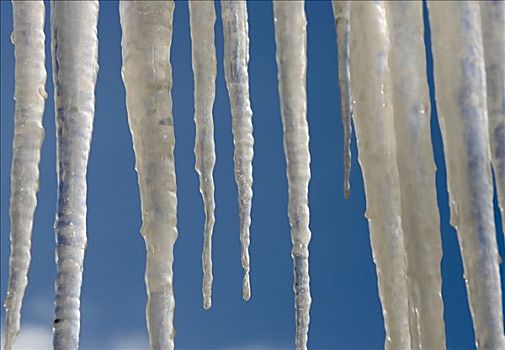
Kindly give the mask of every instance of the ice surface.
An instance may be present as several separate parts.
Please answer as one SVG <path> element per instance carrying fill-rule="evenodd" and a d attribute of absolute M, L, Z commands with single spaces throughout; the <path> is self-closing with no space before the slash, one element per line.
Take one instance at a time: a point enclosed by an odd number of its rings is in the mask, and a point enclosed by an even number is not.
<path fill-rule="evenodd" d="M 23 298 L 28 281 L 27 276 L 31 258 L 31 240 L 34 214 L 37 203 L 36 195 L 39 184 L 39 171 L 40 151 L 44 135 L 44 130 L 42 124 L 46 94 L 45 89 L 46 78 L 45 61 L 45 44 L 44 25 L 45 9 L 43 1 L 24 2 L 18 1 L 12 1 L 14 29 L 12 36 L 15 52 L 16 65 L 15 70 L 15 108 L 13 154 L 11 173 L 11 192 L 10 211 L 11 233 L 11 250 L 8 288 L 5 303 L 6 314 L 5 335 L 5 349 L 10 350 L 20 329 L 21 310 Z"/>
<path fill-rule="evenodd" d="M 505 112 L 505 1 L 480 1 L 482 24 L 483 38 L 487 83 L 487 103 L 489 123 L 489 135 L 490 141 L 492 162 L 497 189 L 498 201 L 501 212 L 502 224 L 502 228 L 505 227 Z"/>
<path fill-rule="evenodd" d="M 351 1 L 345 1 L 333 0 L 332 2 L 336 28 L 338 48 L 338 62 L 339 82 L 340 94 L 341 116 L 344 134 L 344 195 L 346 199 L 350 194 L 351 149 L 352 125 L 352 96 L 350 82 L 350 69 L 349 65 L 350 51 L 349 41 L 350 37 L 350 17 Z"/>
<path fill-rule="evenodd" d="M 284 148 L 286 160 L 289 197 L 288 212 L 291 229 L 292 253 L 294 272 L 294 285 L 296 317 L 296 338 L 295 343 L 296 349 L 306 349 L 307 345 L 311 303 L 309 269 L 309 252 L 308 248 L 311 236 L 309 225 L 308 187 L 310 179 L 309 133 L 306 115 L 307 111 L 306 78 L 307 59 L 306 48 L 306 20 L 304 8 L 304 1 L 284 2 L 274 2 L 274 16 L 280 104 L 284 136 Z"/>
<path fill-rule="evenodd" d="M 243 300 L 249 300 L 251 294 L 249 273 L 250 269 L 249 249 L 250 237 L 249 229 L 251 220 L 250 216 L 252 200 L 252 173 L 253 147 L 254 141 L 253 137 L 252 112 L 249 99 L 249 79 L 248 75 L 249 45 L 247 14 L 247 5 L 245 1 L 230 0 L 221 2 L 221 10 L 224 38 L 225 54 L 224 58 L 225 76 L 230 100 L 232 119 L 232 126 L 234 142 L 234 164 L 235 178 L 238 188 L 240 224 L 241 259 L 244 272 L 243 285 Z"/>
<path fill-rule="evenodd" d="M 204 203 L 206 217 L 204 235 L 204 246 L 202 255 L 203 275 L 203 304 L 205 309 L 209 309 L 211 305 L 212 285 L 213 278 L 212 271 L 212 236 L 215 219 L 214 214 L 215 205 L 214 198 L 214 182 L 212 174 L 216 159 L 214 141 L 213 107 L 215 96 L 216 64 L 216 53 L 214 41 L 214 28 L 216 17 L 213 1 L 189 1 L 191 35 L 194 82 L 195 114 L 194 118 L 196 127 L 195 146 L 194 150 L 196 162 L 195 167 L 200 179 L 200 190 Z"/>
<path fill-rule="evenodd" d="M 440 2 L 434 1 L 428 3 L 432 36 L 432 46 L 434 62 L 435 87 L 438 113 L 444 146 L 451 215 L 451 223 L 457 230 L 462 255 L 470 307 L 473 319 L 477 346 L 481 349 L 505 349 L 505 343 L 502 312 L 502 296 L 500 283 L 499 266 L 493 206 L 493 188 L 491 172 L 484 53 L 479 2 Z"/>
<path fill-rule="evenodd" d="M 430 126 L 430 107 L 426 67 L 424 40 L 424 28 L 422 10 L 422 2 L 418 1 L 387 2 L 386 10 L 391 42 L 390 67 L 393 80 L 392 92 L 393 96 L 397 162 L 399 176 L 401 199 L 401 218 L 405 248 L 407 255 L 407 279 L 410 335 L 412 349 L 445 349 L 445 329 L 443 317 L 443 303 L 441 293 L 441 276 L 440 265 L 442 254 L 439 213 L 436 194 L 435 171 Z"/>
<path fill-rule="evenodd" d="M 173 152 L 175 143 L 171 100 L 172 74 L 170 55 L 174 1 L 149 1 L 131 2 L 121 1 L 120 6 L 120 15 L 122 31 L 123 79 L 125 85 L 128 119 L 134 147 L 138 177 L 143 221 L 141 231 L 146 243 L 147 257 L 145 278 L 148 298 L 146 309 L 146 315 L 151 347 L 155 349 L 173 349 L 175 332 L 173 324 L 175 301 L 173 291 L 173 247 L 178 235 L 177 226 L 177 211 L 176 178 Z"/>
<path fill-rule="evenodd" d="M 358 1 L 351 4 L 351 31 L 350 50 L 351 86 L 355 103 L 353 117 L 358 146 L 359 160 L 364 180 L 367 206 L 366 213 L 369 223 L 372 249 L 378 277 L 378 284 L 386 331 L 386 349 L 410 349 L 407 282 L 406 284 L 406 260 L 401 222 L 401 209 L 400 186 L 397 164 L 393 101 L 393 88 L 389 58 L 391 47 L 386 12 L 386 4 L 382 2 L 364 2 Z"/>
<path fill-rule="evenodd" d="M 98 69 L 98 48 L 97 25 L 99 6 L 98 1 L 51 1 L 53 73 L 57 137 L 57 160 L 58 194 L 57 211 L 55 223 L 56 241 L 56 258 L 57 266 L 55 312 L 53 345 L 56 350 L 78 349 L 80 322 L 80 293 L 82 278 L 84 254 L 87 242 L 86 231 L 86 197 L 87 191 L 86 174 L 93 126 L 95 97 L 94 92 Z"/>

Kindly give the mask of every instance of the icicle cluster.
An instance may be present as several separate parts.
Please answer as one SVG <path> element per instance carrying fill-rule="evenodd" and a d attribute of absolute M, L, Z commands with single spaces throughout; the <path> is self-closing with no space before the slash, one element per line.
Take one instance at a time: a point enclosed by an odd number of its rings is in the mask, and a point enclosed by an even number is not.
<path fill-rule="evenodd" d="M 450 198 L 451 222 L 458 232 L 467 286 L 469 303 L 473 318 L 477 346 L 482 349 L 504 349 L 505 345 L 502 311 L 502 296 L 500 283 L 499 266 L 493 205 L 493 184 L 491 171 L 486 88 L 486 74 L 479 2 L 429 2 L 430 21 L 433 34 L 432 39 L 437 105 L 446 161 L 448 190 Z M 503 36 L 504 31 L 500 31 L 496 35 Z M 503 178 L 496 181 L 503 183 Z"/>
<path fill-rule="evenodd" d="M 425 59 L 427 49 L 433 52 L 437 107 L 444 146 L 452 225 L 457 229 L 478 349 L 505 349 L 499 264 L 493 206 L 493 173 L 503 221 L 505 195 L 505 2 L 496 1 L 468 2 L 428 2 L 433 47 L 425 48 L 422 2 L 332 1 L 337 39 L 341 114 L 344 134 L 344 196 L 349 197 L 352 124 L 354 120 L 360 164 L 364 181 L 371 241 L 386 332 L 385 349 L 446 349 L 440 265 L 442 255 L 430 121 L 431 110 Z M 147 325 L 152 349 L 174 349 L 173 247 L 177 238 L 177 197 L 174 155 L 175 140 L 171 98 L 172 72 L 170 57 L 174 1 L 123 1 L 119 3 L 122 34 L 123 77 L 128 115 L 136 160 L 142 212 L 142 233 L 146 246 Z M 54 349 L 78 349 L 80 323 L 80 295 L 86 239 L 86 174 L 94 114 L 94 91 L 98 70 L 98 1 L 51 1 L 52 48 L 57 136 L 58 203 L 55 226 L 57 267 L 54 336 Z M 5 350 L 11 350 L 20 328 L 20 314 L 30 260 L 31 235 L 38 186 L 40 149 L 44 133 L 42 122 L 45 97 L 44 2 L 13 1 L 15 55 L 16 59 L 16 102 L 11 189 L 11 245 L 10 272 L 6 303 Z M 309 246 L 310 240 L 308 190 L 310 178 L 310 163 L 306 81 L 307 57 L 307 24 L 303 1 L 277 1 L 273 3 L 280 103 L 289 193 L 288 213 L 291 229 L 296 325 L 295 349 L 307 349 L 311 302 L 309 270 Z M 250 299 L 249 253 L 252 194 L 253 131 L 248 79 L 249 47 L 247 5 L 245 1 L 221 1 L 224 42 L 225 77 L 231 106 L 235 173 L 239 200 L 241 259 L 244 272 L 243 299 Z M 215 217 L 213 169 L 215 162 L 213 111 L 217 63 L 214 36 L 216 16 L 213 2 L 189 1 L 194 81 L 195 158 L 205 213 L 204 244 L 202 256 L 204 309 L 212 307 L 212 239 Z"/>
<path fill-rule="evenodd" d="M 243 299 L 247 301 L 251 295 L 249 274 L 250 268 L 249 250 L 250 236 L 249 229 L 251 220 L 250 216 L 252 203 L 252 163 L 254 138 L 253 140 L 252 112 L 249 99 L 249 80 L 248 76 L 249 44 L 246 1 L 237 0 L 221 1 L 222 18 L 225 52 L 224 57 L 225 75 L 230 101 L 232 117 L 232 125 L 234 144 L 234 166 L 235 178 L 238 188 L 240 224 L 241 259 L 244 272 L 243 285 Z"/>
<path fill-rule="evenodd" d="M 422 10 L 422 3 L 417 1 L 388 3 L 386 8 L 389 27 L 391 48 L 389 65 L 392 78 L 392 87 L 397 163 L 400 187 L 401 217 L 403 236 L 406 255 L 406 268 L 410 341 L 412 349 L 445 349 L 445 328 L 443 318 L 443 304 L 441 296 L 441 276 L 440 265 L 442 254 L 439 213 L 436 196 L 435 169 L 431 139 L 430 120 L 430 107 L 426 67 Z"/>
<path fill-rule="evenodd" d="M 177 204 L 174 153 L 175 141 L 171 99 L 172 75 L 170 55 L 174 1 L 142 1 L 140 2 L 120 2 L 120 13 L 122 32 L 122 45 L 123 63 L 122 74 L 126 90 L 126 98 L 128 117 L 135 153 L 141 201 L 142 218 L 143 222 L 141 232 L 146 242 L 147 258 L 145 277 L 148 299 L 146 309 L 147 325 L 152 349 L 173 349 L 175 332 L 173 324 L 175 301 L 173 291 L 173 248 L 178 235 L 177 226 Z"/>
<path fill-rule="evenodd" d="M 13 1 L 13 18 L 14 30 L 11 37 L 15 48 L 16 67 L 15 72 L 15 94 L 16 102 L 12 168 L 11 173 L 11 199 L 10 206 L 11 240 L 10 272 L 7 295 L 5 302 L 6 316 L 5 339 L 5 350 L 10 350 L 20 329 L 21 310 L 22 302 L 28 281 L 27 275 L 31 257 L 31 239 L 34 213 L 37 203 L 36 193 L 38 189 L 40 152 L 44 134 L 42 123 L 45 100 L 47 96 L 45 89 L 46 75 L 45 64 L 45 41 L 44 29 L 45 7 L 42 1 L 27 2 Z"/>

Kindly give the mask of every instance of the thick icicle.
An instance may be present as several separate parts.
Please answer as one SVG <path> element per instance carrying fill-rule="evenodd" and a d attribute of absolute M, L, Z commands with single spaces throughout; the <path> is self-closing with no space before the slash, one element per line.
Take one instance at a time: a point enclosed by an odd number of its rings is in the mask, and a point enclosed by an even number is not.
<path fill-rule="evenodd" d="M 199 175 L 200 181 L 200 190 L 204 203 L 206 219 L 204 237 L 204 246 L 202 255 L 203 275 L 203 307 L 208 310 L 211 306 L 212 284 L 213 279 L 212 270 L 212 236 L 215 219 L 214 214 L 215 205 L 214 198 L 214 182 L 212 174 L 216 159 L 214 141 L 213 107 L 215 96 L 216 64 L 216 54 L 214 40 L 214 28 L 216 17 L 213 1 L 189 1 L 193 69 L 194 75 L 195 121 L 196 131 L 194 152 L 196 161 L 195 168 Z"/>
<path fill-rule="evenodd" d="M 497 190 L 498 201 L 501 212 L 502 224 L 502 228 L 505 227 L 505 1 L 488 1 L 480 1 L 482 23 L 483 37 L 487 83 L 487 101 L 489 124 L 489 134 L 491 149 L 491 155 Z"/>
<path fill-rule="evenodd" d="M 248 76 L 249 44 L 247 14 L 247 5 L 245 1 L 235 0 L 221 1 L 222 20 L 224 39 L 225 54 L 224 58 L 225 74 L 230 101 L 232 118 L 232 124 L 234 143 L 234 169 L 238 190 L 240 225 L 241 259 L 244 272 L 243 285 L 243 300 L 249 300 L 251 292 L 249 274 L 250 269 L 249 248 L 250 238 L 249 229 L 251 220 L 250 216 L 252 199 L 252 184 L 253 180 L 252 173 L 253 147 L 254 141 L 253 136 L 252 113 L 249 98 L 249 80 Z"/>
<path fill-rule="evenodd" d="M 407 280 L 411 349 L 445 349 L 445 337 L 443 315 L 443 303 L 441 295 L 441 276 L 440 265 L 442 253 L 435 179 L 435 168 L 430 129 L 430 106 L 427 79 L 423 27 L 422 2 L 417 1 L 407 2 L 387 2 L 387 17 L 391 41 L 390 66 L 393 78 L 393 97 L 397 160 L 401 198 L 401 218 L 405 249 L 407 253 Z"/>
<path fill-rule="evenodd" d="M 55 226 L 57 247 L 56 252 L 57 267 L 55 312 L 53 346 L 57 350 L 78 349 L 80 322 L 80 293 L 82 278 L 84 254 L 87 243 L 86 232 L 86 196 L 87 190 L 86 175 L 93 125 L 95 99 L 94 92 L 98 69 L 98 49 L 97 26 L 99 5 L 97 1 L 51 1 L 53 72 L 57 135 L 57 154 L 58 200 Z"/>
<path fill-rule="evenodd" d="M 505 349 L 505 343 L 502 313 L 502 298 L 499 271 L 499 266 L 493 208 L 493 189 L 490 165 L 490 154 L 486 94 L 485 68 L 479 2 L 438 2 L 428 2 L 432 34 L 432 43 L 437 105 L 444 146 L 451 214 L 451 224 L 457 229 L 467 284 L 469 303 L 473 318 L 477 346 L 481 349 Z"/>
<path fill-rule="evenodd" d="M 178 235 L 177 226 L 177 212 L 176 179 L 174 157 L 175 138 L 173 125 L 171 92 L 172 84 L 172 75 L 170 55 L 174 1 L 145 1 L 133 2 L 121 1 L 120 6 L 120 15 L 122 30 L 122 46 L 123 64 L 122 73 L 125 86 L 128 117 L 135 152 L 141 202 L 142 218 L 143 222 L 141 231 L 146 243 L 147 260 L 145 277 L 148 297 L 146 315 L 151 347 L 155 349 L 173 349 L 175 332 L 173 322 L 175 303 L 173 291 L 173 247 Z"/>
<path fill-rule="evenodd" d="M 352 123 L 351 121 L 352 109 L 352 97 L 350 85 L 350 73 L 349 60 L 350 54 L 349 50 L 350 28 L 350 13 L 351 5 L 350 1 L 346 1 L 332 0 L 336 28 L 338 48 L 338 66 L 341 110 L 341 116 L 344 134 L 344 195 L 347 199 L 350 194 L 351 149 Z"/>
<path fill-rule="evenodd" d="M 30 250 L 34 214 L 37 203 L 36 194 L 38 190 L 40 151 L 44 135 L 42 121 L 45 99 L 47 95 L 45 91 L 46 74 L 45 65 L 45 42 L 44 27 L 45 9 L 43 1 L 24 2 L 20 1 L 12 1 L 14 29 L 12 39 L 15 46 L 16 67 L 15 74 L 16 83 L 15 88 L 16 102 L 12 165 L 11 172 L 11 197 L 10 201 L 11 235 L 11 250 L 8 289 L 5 302 L 6 316 L 5 339 L 5 350 L 11 350 L 20 328 L 21 310 L 23 298 L 28 281 L 27 276 L 31 258 Z"/>
<path fill-rule="evenodd" d="M 294 270 L 294 284 L 296 319 L 296 349 L 306 349 L 307 345 L 311 303 L 309 269 L 309 246 L 311 235 L 309 224 L 308 188 L 310 177 L 309 131 L 306 116 L 307 107 L 306 88 L 306 69 L 307 65 L 306 48 L 306 20 L 303 1 L 287 2 L 278 1 L 273 3 L 276 44 L 276 57 L 278 70 L 279 92 L 284 138 L 284 147 L 287 166 L 287 172 L 289 196 L 288 211 L 291 229 L 292 251 Z"/>
<path fill-rule="evenodd" d="M 408 309 L 408 298 L 406 280 L 405 252 L 401 222 L 400 184 L 396 161 L 396 149 L 393 102 L 393 89 L 389 64 L 390 43 L 385 4 L 381 2 L 359 2 L 352 2 L 351 15 L 351 30 L 350 53 L 351 82 L 355 106 L 353 116 L 359 153 L 359 160 L 364 179 L 367 205 L 366 216 L 369 222 L 372 249 L 377 272 L 379 292 L 382 305 L 386 334 L 385 349 L 410 349 Z"/>

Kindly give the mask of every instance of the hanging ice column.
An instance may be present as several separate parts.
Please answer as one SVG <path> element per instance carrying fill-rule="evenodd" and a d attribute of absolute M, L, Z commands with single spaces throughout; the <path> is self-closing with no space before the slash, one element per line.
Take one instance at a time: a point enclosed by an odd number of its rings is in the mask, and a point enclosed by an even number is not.
<path fill-rule="evenodd" d="M 308 247 L 311 236 L 309 225 L 308 188 L 310 177 L 309 131 L 306 116 L 307 105 L 306 90 L 306 69 L 307 65 L 306 48 L 306 20 L 303 1 L 291 2 L 275 1 L 274 6 L 274 16 L 280 103 L 284 136 L 284 147 L 287 166 L 287 172 L 289 196 L 288 211 L 291 229 L 292 249 L 292 254 L 294 269 L 294 285 L 296 317 L 296 349 L 306 349 L 308 337 L 310 304 L 311 305 L 309 269 L 309 252 Z"/>
<path fill-rule="evenodd" d="M 385 2 L 362 2 L 358 1 L 351 4 L 351 64 L 351 82 L 355 106 L 353 115 L 359 155 L 359 160 L 364 179 L 367 205 L 366 215 L 368 219 L 372 249 L 377 272 L 379 292 L 383 311 L 386 333 L 385 349 L 410 349 L 410 342 L 408 307 L 408 297 L 406 279 L 405 251 L 400 217 L 401 210 L 400 186 L 397 163 L 393 102 L 393 88 L 389 63 L 389 54 L 391 49 Z"/>
<path fill-rule="evenodd" d="M 142 218 L 143 222 L 141 232 L 146 242 L 147 260 L 145 277 L 148 299 L 146 310 L 147 323 L 152 349 L 173 349 L 175 333 L 173 323 L 175 301 L 173 291 L 173 247 L 178 235 L 177 226 L 177 214 L 176 179 L 173 149 L 175 144 L 171 99 L 172 75 L 170 60 L 170 52 L 172 36 L 172 21 L 174 6 L 173 1 L 149 1 L 133 2 L 121 1 L 120 6 L 120 15 L 122 30 L 122 46 L 123 64 L 122 73 L 125 86 L 128 117 L 135 152 L 141 202 Z"/>
<path fill-rule="evenodd" d="M 247 301 L 251 297 L 249 273 L 250 269 L 249 248 L 250 238 L 249 229 L 251 220 L 250 216 L 252 199 L 252 167 L 254 138 L 253 140 L 252 112 L 249 99 L 249 80 L 248 76 L 249 44 L 247 14 L 247 5 L 245 1 L 235 0 L 221 1 L 222 20 L 224 39 L 225 54 L 224 58 L 225 76 L 230 99 L 234 145 L 234 171 L 238 189 L 240 224 L 241 260 L 244 272 L 243 285 L 243 299 Z"/>
<path fill-rule="evenodd" d="M 479 2 L 428 2 L 432 32 L 432 44 L 436 90 L 437 107 L 444 145 L 452 225 L 457 229 L 463 261 L 469 301 L 473 319 L 477 346 L 481 349 L 505 349 L 505 344 L 502 311 L 502 298 L 499 271 L 499 266 L 493 210 L 493 189 L 490 166 L 490 154 L 486 97 L 486 82 Z"/>
<path fill-rule="evenodd" d="M 13 155 L 11 171 L 11 190 L 10 211 L 11 233 L 11 250 L 8 288 L 5 303 L 6 314 L 5 341 L 5 350 L 11 350 L 20 328 L 21 308 L 26 287 L 28 282 L 27 275 L 31 258 L 30 252 L 33 218 L 37 202 L 36 194 L 38 190 L 40 151 L 44 135 L 42 121 L 45 100 L 47 96 L 45 89 L 46 75 L 45 64 L 45 44 L 44 25 L 45 9 L 43 1 L 24 2 L 20 1 L 13 1 L 13 24 L 14 28 L 12 39 L 15 49 L 16 66 L 15 73 L 15 93 L 16 99 L 15 108 L 15 128 L 13 146 Z"/>
<path fill-rule="evenodd" d="M 55 225 L 57 249 L 56 254 L 57 267 L 55 312 L 53 345 L 56 350 L 78 349 L 80 322 L 80 293 L 82 278 L 84 254 L 87 242 L 86 233 L 86 196 L 87 190 L 86 175 L 92 132 L 95 99 L 94 92 L 98 69 L 98 51 L 97 24 L 99 6 L 98 1 L 51 1 L 53 73 L 57 136 L 57 154 L 58 200 Z"/>
<path fill-rule="evenodd" d="M 212 271 L 212 237 L 214 222 L 214 210 L 215 206 L 214 197 L 214 182 L 212 174 L 216 159 L 214 141 L 214 128 L 212 111 L 215 97 L 216 63 L 216 54 L 214 40 L 214 26 L 216 17 L 213 1 L 189 1 L 192 50 L 192 56 L 194 77 L 195 121 L 196 131 L 194 152 L 196 161 L 195 168 L 199 175 L 200 181 L 200 191 L 203 198 L 206 218 L 204 236 L 204 246 L 202 255 L 203 273 L 203 304 L 205 309 L 209 309 L 211 305 L 212 285 L 213 278 Z"/>
<path fill-rule="evenodd" d="M 437 204 L 435 177 L 435 167 L 430 132 L 430 106 L 427 79 L 423 27 L 422 2 L 417 1 L 407 2 L 387 2 L 386 9 L 391 42 L 390 65 L 393 82 L 392 89 L 393 97 L 397 160 L 401 198 L 401 220 L 407 257 L 407 278 L 410 336 L 412 349 L 445 349 L 445 334 L 443 316 L 443 305 L 441 293 L 441 275 L 440 266 L 442 251 L 439 223 L 439 212 Z"/>
<path fill-rule="evenodd" d="M 352 98 L 350 80 L 350 68 L 349 64 L 350 52 L 350 47 L 349 43 L 350 35 L 350 17 L 351 1 L 345 1 L 333 0 L 332 2 L 336 28 L 338 48 L 338 69 L 340 94 L 341 116 L 344 135 L 344 195 L 347 199 L 350 194 L 351 149 L 352 123 Z"/>
<path fill-rule="evenodd" d="M 491 150 L 492 163 L 496 182 L 498 202 L 501 212 L 502 224 L 502 228 L 505 228 L 505 1 L 480 1 L 481 12 L 485 60 L 487 83 L 487 102 L 489 122 L 489 134 Z"/>

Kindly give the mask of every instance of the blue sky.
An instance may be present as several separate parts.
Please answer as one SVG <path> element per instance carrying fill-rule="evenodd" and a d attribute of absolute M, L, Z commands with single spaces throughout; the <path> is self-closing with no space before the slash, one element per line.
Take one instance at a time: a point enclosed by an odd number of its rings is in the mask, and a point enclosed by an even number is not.
<path fill-rule="evenodd" d="M 203 311 L 201 296 L 201 256 L 204 217 L 194 160 L 193 87 L 188 9 L 185 2 L 176 2 L 172 56 L 174 83 L 172 92 L 176 142 L 175 152 L 178 190 L 178 218 L 179 238 L 175 246 L 176 344 L 179 349 L 224 348 L 270 349 L 292 348 L 294 343 L 294 317 L 289 225 L 287 215 L 287 186 L 276 76 L 274 33 L 271 2 L 249 2 L 250 58 L 250 88 L 255 140 L 254 189 L 251 232 L 252 298 L 247 303 L 242 300 L 237 192 L 233 176 L 231 118 L 223 71 L 223 42 L 219 9 L 217 4 L 216 40 L 218 59 L 218 77 L 214 113 L 217 160 L 214 174 L 216 187 L 216 221 L 213 243 L 214 275 L 213 304 L 211 311 Z M 364 191 L 354 141 L 350 200 L 344 200 L 342 192 L 343 159 L 337 76 L 336 39 L 330 1 L 306 3 L 308 26 L 308 118 L 310 129 L 311 170 L 310 199 L 312 239 L 310 249 L 312 302 L 309 346 L 313 349 L 380 349 L 384 343 L 384 333 L 365 213 Z M 99 27 L 99 74 L 96 89 L 96 109 L 93 140 L 88 170 L 88 239 L 82 292 L 81 349 L 144 349 L 147 345 L 144 313 L 145 301 L 144 272 L 145 258 L 144 245 L 140 232 L 140 215 L 138 189 L 121 76 L 120 28 L 117 2 L 102 1 L 100 10 Z M 42 151 L 40 188 L 33 232 L 32 261 L 23 312 L 21 340 L 29 349 L 41 349 L 49 344 L 52 321 L 55 271 L 53 226 L 56 204 L 55 133 L 50 60 L 49 9 L 47 3 L 46 20 L 47 90 L 49 94 L 44 117 L 46 133 Z M 450 225 L 442 144 L 435 111 L 432 107 L 432 131 L 437 173 L 437 183 L 444 254 L 442 268 L 447 342 L 450 349 L 472 348 L 474 343 L 472 325 L 467 302 L 456 232 Z M 8 274 L 9 230 L 8 213 L 13 126 L 14 56 L 9 38 L 12 31 L 12 10 L 10 2 L 2 1 L 1 5 L 1 141 L 0 225 L 1 261 L 1 299 L 5 297 Z M 432 87 L 432 64 L 428 56 L 429 83 Z M 505 252 L 501 233 L 498 238 L 501 255 Z"/>

